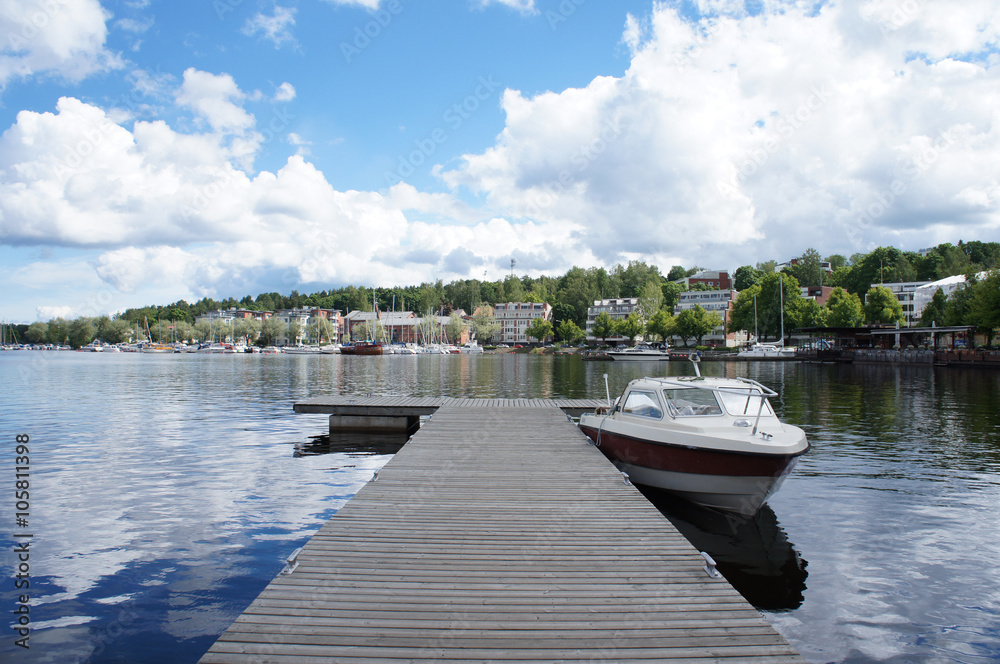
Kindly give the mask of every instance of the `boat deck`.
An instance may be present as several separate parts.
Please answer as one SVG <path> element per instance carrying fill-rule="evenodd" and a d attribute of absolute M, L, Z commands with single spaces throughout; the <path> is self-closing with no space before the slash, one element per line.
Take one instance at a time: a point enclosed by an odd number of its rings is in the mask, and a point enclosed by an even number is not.
<path fill-rule="evenodd" d="M 554 404 L 509 405 L 501 400 L 446 400 L 422 429 L 300 550 L 293 572 L 279 574 L 199 661 L 205 664 L 264 662 L 281 663 L 395 664 L 405 662 L 691 662 L 805 662 L 783 637 L 723 579 L 708 576 L 704 560 L 679 532 L 621 475 Z M 382 407 L 400 407 L 398 398 Z M 421 400 L 414 408 L 433 406 Z M 308 408 L 324 407 L 317 399 Z"/>

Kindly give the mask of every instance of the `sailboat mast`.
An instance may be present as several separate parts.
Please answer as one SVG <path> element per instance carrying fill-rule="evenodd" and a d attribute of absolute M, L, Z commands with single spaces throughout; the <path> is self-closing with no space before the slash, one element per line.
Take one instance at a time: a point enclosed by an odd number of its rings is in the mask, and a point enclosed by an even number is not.
<path fill-rule="evenodd" d="M 781 342 L 781 346 L 784 347 L 784 333 L 783 320 L 784 316 L 783 301 L 783 279 L 781 279 L 779 273 L 779 287 L 780 305 L 779 314 L 780 318 Z"/>

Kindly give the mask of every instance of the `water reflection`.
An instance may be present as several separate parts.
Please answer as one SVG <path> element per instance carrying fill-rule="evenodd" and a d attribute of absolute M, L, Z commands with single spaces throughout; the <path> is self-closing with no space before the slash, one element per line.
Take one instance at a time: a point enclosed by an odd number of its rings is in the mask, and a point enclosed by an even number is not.
<path fill-rule="evenodd" d="M 807 563 L 789 540 L 778 522 L 774 511 L 766 504 L 752 517 L 748 518 L 705 508 L 651 487 L 638 488 L 698 550 L 708 552 L 716 562 L 718 569 L 743 597 L 759 610 L 784 611 L 796 609 L 802 604 L 806 587 Z"/>
<path fill-rule="evenodd" d="M 392 455 L 399 451 L 409 438 L 406 433 L 366 433 L 340 432 L 332 435 L 329 434 L 310 436 L 308 441 L 294 444 L 293 457 L 300 457 L 342 453 L 354 457 L 377 455 Z"/>

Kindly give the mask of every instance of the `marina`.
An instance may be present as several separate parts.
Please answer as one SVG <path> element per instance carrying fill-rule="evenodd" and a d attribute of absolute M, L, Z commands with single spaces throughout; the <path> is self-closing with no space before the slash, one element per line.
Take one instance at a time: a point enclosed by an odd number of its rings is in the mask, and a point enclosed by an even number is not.
<path fill-rule="evenodd" d="M 352 357 L 345 356 L 15 352 L 2 355 L 0 376 L 7 386 L 5 423 L 9 431 L 31 435 L 32 453 L 31 651 L 22 652 L 11 640 L 0 641 L 0 660 L 36 663 L 194 664 L 278 576 L 293 552 L 304 546 L 358 495 L 392 476 L 385 466 L 406 445 L 407 433 L 329 433 L 329 413 L 293 412 L 292 403 L 378 399 L 604 400 L 606 372 L 613 397 L 635 378 L 691 376 L 690 362 L 584 363 L 579 356 L 513 354 Z M 701 364 L 704 375 L 751 378 L 779 393 L 770 400 L 776 416 L 803 429 L 811 445 L 781 487 L 752 518 L 737 519 L 643 490 L 667 530 L 673 524 L 698 551 L 708 551 L 727 580 L 805 660 L 814 664 L 937 661 L 977 664 L 1000 657 L 1000 597 L 994 581 L 1000 573 L 995 514 L 1000 487 L 1000 372 L 972 367 L 894 364 L 733 361 Z M 13 493 L 13 456 L 0 458 L 0 492 Z M 495 495 L 495 509 L 509 519 L 524 503 Z M 14 573 L 9 558 L 0 560 L 8 580 Z M 444 455 L 432 459 L 440 470 L 453 460 Z M 632 546 L 628 532 L 613 545 Z M 627 488 L 614 470 L 614 488 Z"/>
<path fill-rule="evenodd" d="M 394 659 L 409 661 L 490 661 L 581 662 L 638 660 L 681 661 L 707 657 L 753 662 L 800 662 L 804 660 L 641 495 L 594 449 L 554 403 L 532 400 L 444 400 L 429 421 L 377 475 L 311 539 L 200 660 L 204 664 L 295 661 L 379 662 Z M 385 399 L 367 409 L 395 407 Z"/>

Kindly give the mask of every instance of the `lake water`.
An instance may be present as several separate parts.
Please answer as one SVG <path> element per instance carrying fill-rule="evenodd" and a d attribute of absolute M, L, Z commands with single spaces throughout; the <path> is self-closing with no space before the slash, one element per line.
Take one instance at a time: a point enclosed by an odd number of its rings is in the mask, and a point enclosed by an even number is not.
<path fill-rule="evenodd" d="M 551 356 L 219 356 L 11 352 L 0 354 L 0 379 L 3 385 L 0 475 L 0 532 L 6 541 L 0 561 L 0 598 L 8 621 L 17 607 L 15 544 L 30 541 L 30 651 L 15 646 L 16 633 L 5 623 L 0 639 L 0 660 L 15 662 L 195 662 L 283 566 L 284 558 L 301 545 L 387 461 L 401 439 L 365 436 L 326 441 L 326 416 L 292 414 L 297 399 L 334 393 L 491 397 L 603 397 L 606 372 L 614 395 L 631 378 L 654 373 L 691 374 L 689 363 L 610 363 Z M 780 490 L 753 520 L 738 522 L 650 492 L 650 497 L 697 547 L 711 552 L 730 580 L 810 662 L 997 662 L 1000 653 L 1000 373 L 961 369 L 704 362 L 703 374 L 747 375 L 780 392 L 774 403 L 780 417 L 805 429 L 813 446 Z M 27 529 L 16 524 L 15 436 L 30 435 L 30 505 Z"/>

